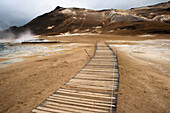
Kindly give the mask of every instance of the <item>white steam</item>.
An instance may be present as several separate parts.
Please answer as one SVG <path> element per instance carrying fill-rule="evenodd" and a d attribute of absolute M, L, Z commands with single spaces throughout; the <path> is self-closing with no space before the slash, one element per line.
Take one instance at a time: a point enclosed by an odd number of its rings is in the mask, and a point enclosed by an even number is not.
<path fill-rule="evenodd" d="M 36 39 L 33 35 L 30 30 L 28 30 L 24 32 L 19 35 L 19 39 L 18 37 L 15 42 L 20 43 L 34 40 Z"/>
<path fill-rule="evenodd" d="M 38 38 L 35 38 L 33 34 L 32 34 L 30 30 L 26 30 L 26 31 L 19 34 L 18 35 L 11 32 L 4 32 L 0 33 L 0 43 L 6 43 L 4 42 L 15 43 L 20 43 L 30 41 L 36 40 Z"/>

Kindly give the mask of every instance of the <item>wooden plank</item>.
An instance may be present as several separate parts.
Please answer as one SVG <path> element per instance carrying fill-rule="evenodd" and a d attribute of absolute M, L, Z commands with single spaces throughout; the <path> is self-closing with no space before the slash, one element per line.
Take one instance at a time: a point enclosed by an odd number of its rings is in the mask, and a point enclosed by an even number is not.
<path fill-rule="evenodd" d="M 113 65 L 88 65 L 84 68 L 103 68 L 114 69 L 115 66 Z"/>
<path fill-rule="evenodd" d="M 97 69 L 93 70 L 95 69 L 82 69 L 82 71 L 86 71 L 97 72 L 95 71 L 100 72 L 108 72 L 113 73 L 114 70 L 112 69 L 107 69 L 103 70 Z"/>
<path fill-rule="evenodd" d="M 48 112 L 50 112 L 57 113 L 55 112 L 60 113 L 64 113 L 67 111 L 62 110 L 53 109 L 48 107 L 46 107 L 38 106 L 36 109 Z M 68 112 L 68 110 L 67 113 L 71 113 L 73 112 Z"/>
<path fill-rule="evenodd" d="M 83 100 L 82 102 L 82 99 L 77 99 L 73 98 L 75 99 L 71 98 L 72 99 L 59 97 L 53 96 L 48 97 L 51 99 L 52 99 L 64 101 L 70 102 L 75 103 L 73 102 L 78 103 L 86 104 L 93 105 L 100 106 L 102 109 L 111 109 L 108 107 L 115 107 L 115 105 L 110 104 L 100 103 L 93 101 L 89 101 Z M 102 108 L 102 107 L 103 107 L 104 108 Z"/>
<path fill-rule="evenodd" d="M 113 76 L 115 75 L 97 75 L 93 74 L 95 75 L 89 74 L 90 75 L 86 74 L 82 74 L 78 75 L 74 77 L 75 79 L 78 78 L 93 79 L 100 80 L 104 80 L 109 81 L 107 80 L 112 80 L 117 79 Z"/>
<path fill-rule="evenodd" d="M 43 104 L 46 105 L 51 105 L 55 107 L 59 107 L 65 109 L 65 110 L 69 110 L 73 112 L 79 112 L 90 113 L 94 113 L 95 111 L 95 110 L 87 108 L 86 109 L 83 107 L 76 106 L 64 104 L 59 103 L 61 104 L 58 103 L 47 101 Z"/>
<path fill-rule="evenodd" d="M 117 62 L 114 60 L 101 60 L 95 59 L 97 60 L 93 60 L 88 63 L 100 63 L 111 64 L 115 64 Z"/>
<path fill-rule="evenodd" d="M 102 57 L 104 56 L 97 56 L 97 55 L 92 58 L 108 58 L 109 57 L 115 59 L 117 57 L 115 56 L 111 53 L 112 56 Z"/>
<path fill-rule="evenodd" d="M 113 82 L 112 86 L 113 85 L 117 85 L 118 83 L 118 79 L 105 79 L 107 80 L 101 79 L 93 79 L 89 77 L 90 78 L 86 77 L 87 78 L 83 77 L 85 78 L 81 77 L 77 77 L 74 79 L 82 80 L 95 81 L 108 82 L 106 81 Z M 69 82 L 68 81 L 68 83 L 69 83 Z"/>
<path fill-rule="evenodd" d="M 112 58 L 114 57 L 109 57 L 105 56 L 105 60 L 104 58 L 102 59 L 103 58 L 97 59 L 99 58 L 94 58 L 91 60 L 102 60 L 106 61 L 109 60 L 116 61 L 116 60 Z"/>
<path fill-rule="evenodd" d="M 76 102 L 64 101 L 57 99 L 48 98 L 45 100 L 52 101 L 58 103 L 62 103 L 63 105 L 63 103 L 71 105 L 75 106 L 73 105 L 78 106 L 87 107 L 93 109 L 97 110 L 95 111 L 99 110 L 101 113 L 101 109 L 102 111 L 110 109 L 109 107 L 97 106 L 98 105 L 88 104 L 80 103 Z"/>
<path fill-rule="evenodd" d="M 102 78 L 98 78 L 96 75 L 94 78 L 94 75 L 92 79 L 92 77 L 83 76 L 79 76 L 81 77 L 76 77 L 73 79 L 80 79 L 94 81 L 116 81 L 118 79 L 114 79 Z"/>
<path fill-rule="evenodd" d="M 87 64 L 89 64 L 93 63 L 101 65 L 116 65 L 116 62 L 113 60 L 105 60 L 95 59 L 97 60 L 92 60 L 92 61 Z"/>
<path fill-rule="evenodd" d="M 75 85 L 73 84 L 80 85 L 88 85 L 89 83 L 90 87 L 92 84 L 92 86 L 101 87 L 113 87 L 111 85 L 115 82 L 113 81 L 101 81 L 91 80 L 77 79 L 73 79 L 71 80 L 67 83 L 65 84 L 71 84 Z"/>
<path fill-rule="evenodd" d="M 97 67 L 100 68 L 111 68 L 112 69 L 116 66 L 112 64 L 113 65 L 105 65 L 103 64 L 93 65 L 90 64 L 85 67 L 89 67 L 94 68 L 92 67 L 97 68 Z"/>
<path fill-rule="evenodd" d="M 109 76 L 114 77 L 112 76 L 116 74 L 115 73 L 111 73 L 103 72 L 97 73 L 99 72 L 93 72 L 81 71 L 80 73 L 75 76 L 82 75 L 83 75 L 87 76 L 85 75 L 89 76 L 87 75 L 92 76 L 90 75 L 94 76 L 92 75 L 107 77 L 105 76 Z"/>
<path fill-rule="evenodd" d="M 57 91 L 61 91 L 74 92 L 84 94 L 96 95 L 101 96 L 106 96 L 110 97 L 110 94 L 99 93 L 91 92 L 80 91 L 67 89 L 60 89 Z"/>
<path fill-rule="evenodd" d="M 88 65 L 92 64 L 97 65 L 107 65 L 105 64 L 110 65 L 114 65 L 112 66 L 117 65 L 115 62 L 109 61 L 92 61 L 88 63 Z"/>
<path fill-rule="evenodd" d="M 109 78 L 110 77 L 117 76 L 119 75 L 115 72 L 113 73 L 103 73 L 99 72 L 101 73 L 97 72 L 83 71 L 80 72 L 80 73 L 75 76 L 76 77 L 80 75 L 81 76 L 92 76 L 105 77 L 103 78 L 108 77 Z"/>
<path fill-rule="evenodd" d="M 97 65 L 102 66 L 100 65 L 107 66 L 108 65 L 109 66 L 113 66 L 117 65 L 113 62 L 106 62 L 108 63 L 104 62 L 91 62 L 86 66 Z"/>
<path fill-rule="evenodd" d="M 108 73 L 112 74 L 117 72 L 119 71 L 115 69 L 111 71 L 102 71 L 98 70 L 100 71 L 96 70 L 81 70 L 80 73 L 87 73 L 85 74 L 90 73 L 94 73 L 98 74 L 103 73 L 107 73 L 108 75 Z"/>
<path fill-rule="evenodd" d="M 92 97 L 106 99 L 115 99 L 115 97 L 109 97 L 96 95 L 84 94 L 78 93 L 68 92 L 64 91 L 66 92 L 62 91 L 56 91 L 59 93 L 63 93 L 67 94 L 76 95 L 78 96 L 79 94 L 81 96 Z"/>
<path fill-rule="evenodd" d="M 86 66 L 115 66 L 114 63 L 107 64 L 105 63 L 90 63 Z"/>
<path fill-rule="evenodd" d="M 67 89 L 80 91 L 89 92 L 97 93 L 106 94 L 112 95 L 112 92 L 104 92 L 104 90 L 101 91 L 97 90 L 91 90 L 84 88 L 85 89 L 81 89 L 70 87 L 66 85 L 62 87 L 59 88 L 62 89 Z"/>
<path fill-rule="evenodd" d="M 104 53 L 96 52 L 94 57 L 91 59 L 96 58 L 104 58 L 105 59 L 107 58 L 114 59 L 118 58 L 111 53 Z"/>
<path fill-rule="evenodd" d="M 115 84 L 113 83 L 111 85 L 108 85 L 108 84 L 103 84 L 106 83 L 106 81 L 102 81 L 102 82 L 101 81 L 87 81 L 87 82 L 83 82 L 83 83 L 81 81 L 77 82 L 77 81 L 68 82 L 68 83 L 65 84 L 70 86 L 82 86 L 82 87 L 89 87 L 90 88 L 91 87 L 92 88 L 92 87 L 97 89 L 97 88 L 101 88 L 104 89 L 105 88 L 107 89 L 108 88 L 108 89 L 111 89 L 115 87 Z M 90 83 L 93 83 L 93 84 L 90 84 Z M 81 79 L 79 79 L 80 81 Z M 101 85 L 99 85 L 100 83 Z M 94 83 L 93 82 L 94 82 Z M 101 82 L 101 83 L 100 82 Z"/>
<path fill-rule="evenodd" d="M 73 87 L 82 88 L 89 88 L 93 89 L 104 90 L 111 91 L 116 88 L 112 87 L 107 88 L 109 87 L 104 87 L 100 86 L 99 88 L 99 86 L 95 86 L 85 85 L 86 84 L 82 85 L 83 84 L 79 85 L 77 85 L 73 84 L 75 85 L 71 84 L 73 85 L 69 84 L 69 86 Z"/>
<path fill-rule="evenodd" d="M 107 59 L 99 58 L 95 58 L 91 61 L 111 61 L 115 62 L 117 60 L 109 58 Z"/>
<path fill-rule="evenodd" d="M 37 109 L 33 109 L 31 113 L 51 113 L 53 112 L 43 111 Z"/>
<path fill-rule="evenodd" d="M 102 79 L 104 78 L 109 79 L 115 78 L 113 77 L 117 75 L 113 74 L 109 75 L 105 75 L 94 73 L 85 74 L 87 73 L 82 73 L 77 75 L 76 74 L 75 78 L 78 77 L 89 77 Z"/>
<path fill-rule="evenodd" d="M 88 69 L 101 70 L 113 70 L 113 67 L 99 67 L 91 66 L 87 66 L 83 69 Z"/>
<path fill-rule="evenodd" d="M 59 98 L 57 97 L 63 98 L 72 99 L 76 100 L 87 101 L 100 103 L 109 104 L 110 106 L 111 102 L 113 104 L 109 99 L 109 101 L 103 100 L 92 99 L 84 98 L 76 97 L 69 95 L 70 96 L 66 95 L 55 94 L 51 95 L 55 97 Z"/>

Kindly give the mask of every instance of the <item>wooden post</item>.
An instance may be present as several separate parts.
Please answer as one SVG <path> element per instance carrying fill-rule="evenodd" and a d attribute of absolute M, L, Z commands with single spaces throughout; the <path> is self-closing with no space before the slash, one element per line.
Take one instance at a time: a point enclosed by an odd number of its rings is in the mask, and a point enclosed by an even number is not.
<path fill-rule="evenodd" d="M 87 49 L 84 49 L 89 58 L 91 59 L 91 58 L 87 51 L 85 50 Z"/>

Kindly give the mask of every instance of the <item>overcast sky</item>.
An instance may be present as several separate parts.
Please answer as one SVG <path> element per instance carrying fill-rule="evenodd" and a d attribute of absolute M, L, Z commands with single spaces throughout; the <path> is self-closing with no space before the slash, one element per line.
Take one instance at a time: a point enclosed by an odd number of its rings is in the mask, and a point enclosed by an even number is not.
<path fill-rule="evenodd" d="M 11 26 L 20 26 L 25 24 L 31 20 L 36 17 L 52 10 L 55 9 L 56 6 L 69 7 L 76 7 L 92 9 L 107 9 L 111 8 L 116 9 L 128 9 L 133 7 L 137 7 L 155 4 L 163 2 L 167 2 L 170 0 L 0 0 L 0 30 L 5 29 L 6 29 Z"/>

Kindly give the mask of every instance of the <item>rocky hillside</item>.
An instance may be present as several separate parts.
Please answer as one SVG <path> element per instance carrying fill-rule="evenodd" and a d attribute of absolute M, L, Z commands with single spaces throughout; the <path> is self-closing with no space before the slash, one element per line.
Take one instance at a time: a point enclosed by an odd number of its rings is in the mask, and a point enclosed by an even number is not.
<path fill-rule="evenodd" d="M 128 10 L 113 9 L 94 11 L 96 10 L 92 10 L 80 8 L 63 8 L 58 6 L 52 11 L 48 13 L 42 15 L 34 19 L 25 25 L 21 27 L 11 27 L 9 30 L 17 33 L 23 31 L 27 29 L 29 29 L 35 33 L 35 34 L 39 34 L 54 35 L 67 32 L 74 32 L 72 33 L 81 32 L 106 33 L 116 33 L 122 30 L 138 30 L 137 33 L 164 33 L 169 34 L 170 32 L 170 2 L 166 2 L 168 3 L 163 3 L 151 6 L 135 8 L 132 8 Z"/>

